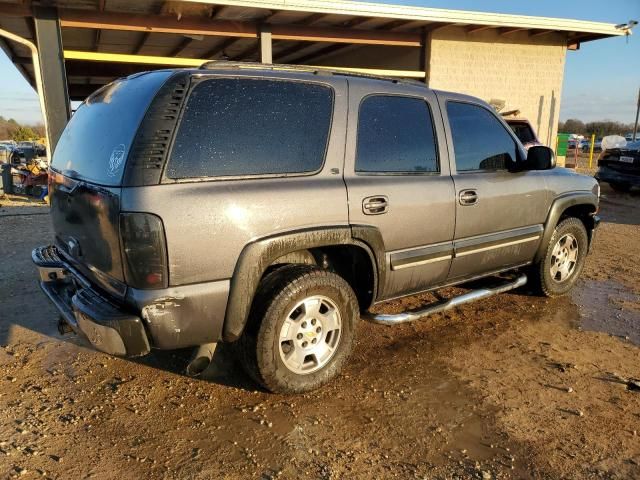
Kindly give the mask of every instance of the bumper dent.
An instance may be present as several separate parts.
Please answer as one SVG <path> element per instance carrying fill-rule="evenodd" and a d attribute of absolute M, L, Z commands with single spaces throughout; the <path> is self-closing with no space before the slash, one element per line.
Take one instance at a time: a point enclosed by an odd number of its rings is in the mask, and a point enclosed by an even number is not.
<path fill-rule="evenodd" d="M 151 350 L 144 327 L 140 318 L 123 310 L 87 285 L 86 279 L 77 278 L 76 274 L 67 269 L 64 263 L 56 253 L 55 247 L 41 247 L 33 251 L 32 258 L 38 267 L 41 280 L 40 285 L 43 291 L 56 307 L 64 320 L 73 331 L 84 336 L 96 349 L 112 355 L 131 357 L 145 355 Z"/>

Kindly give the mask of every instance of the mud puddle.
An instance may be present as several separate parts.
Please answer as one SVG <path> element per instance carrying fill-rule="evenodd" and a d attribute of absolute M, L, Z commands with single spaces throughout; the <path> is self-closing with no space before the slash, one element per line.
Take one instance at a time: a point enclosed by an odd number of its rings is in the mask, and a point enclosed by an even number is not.
<path fill-rule="evenodd" d="M 596 281 L 587 279 L 582 281 L 572 294 L 573 301 L 579 305 L 580 318 L 577 323 L 582 329 L 607 333 L 630 341 L 636 345 L 640 345 L 640 309 L 638 305 L 640 297 L 620 283 L 613 280 L 602 280 Z"/>

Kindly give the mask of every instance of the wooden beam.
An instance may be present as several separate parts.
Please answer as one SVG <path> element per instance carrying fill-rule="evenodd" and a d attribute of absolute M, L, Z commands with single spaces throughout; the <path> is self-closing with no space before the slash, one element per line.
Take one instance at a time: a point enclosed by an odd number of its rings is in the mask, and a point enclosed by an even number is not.
<path fill-rule="evenodd" d="M 412 22 L 405 20 L 392 20 L 376 27 L 376 30 L 394 30 L 398 28 Z"/>
<path fill-rule="evenodd" d="M 233 56 L 231 60 L 238 60 L 238 61 L 250 58 L 255 55 L 260 51 L 261 47 L 260 41 L 257 41 L 243 50 Z"/>
<path fill-rule="evenodd" d="M 354 28 L 373 19 L 370 17 L 357 17 L 355 18 L 347 21 L 342 24 L 343 29 L 344 28 Z"/>
<path fill-rule="evenodd" d="M 98 51 L 101 37 L 101 34 L 102 30 L 98 29 L 97 28 L 94 34 L 94 37 L 92 50 L 94 51 Z M 103 12 L 105 8 L 105 6 L 106 0 L 99 0 L 98 3 L 98 11 Z"/>
<path fill-rule="evenodd" d="M 347 48 L 351 47 L 351 45 L 333 44 L 307 54 L 301 57 L 294 59 L 293 63 L 298 63 L 303 64 L 308 61 L 312 60 L 316 60 L 321 57 L 336 53 Z"/>
<path fill-rule="evenodd" d="M 224 40 L 215 46 L 203 55 L 207 59 L 211 59 L 219 53 L 224 53 L 227 48 L 231 47 L 235 43 L 240 40 L 234 37 L 232 37 Z"/>
<path fill-rule="evenodd" d="M 299 51 L 304 48 L 308 47 L 310 44 L 307 42 L 295 42 L 294 44 L 288 47 L 277 53 L 276 57 L 278 61 L 287 57 Z"/>
<path fill-rule="evenodd" d="M 210 20 L 193 17 L 183 17 L 180 21 L 171 16 L 163 15 L 154 16 L 111 12 L 89 12 L 76 10 L 60 9 L 61 26 L 72 28 L 106 29 L 122 31 L 132 31 L 215 36 L 230 36 L 242 38 L 258 38 L 258 24 L 254 22 L 241 22 L 222 20 Z M 350 28 L 323 28 L 319 27 L 277 24 L 272 26 L 273 40 L 316 41 L 335 43 L 371 44 L 403 46 L 420 46 L 420 36 L 412 33 L 361 30 Z"/>
<path fill-rule="evenodd" d="M 529 37 L 536 37 L 546 35 L 555 32 L 552 30 L 540 30 L 542 31 L 531 30 L 529 34 Z"/>
<path fill-rule="evenodd" d="M 184 37 L 169 53 L 168 56 L 171 57 L 177 56 L 185 50 L 193 41 L 193 39 L 188 37 Z"/>
<path fill-rule="evenodd" d="M 297 63 L 302 63 L 305 61 L 314 60 L 323 56 L 337 53 L 352 46 L 351 44 L 346 45 L 342 44 L 331 45 L 317 51 L 308 54 L 293 60 Z M 412 22 L 395 20 L 377 27 L 377 29 L 392 29 L 397 28 L 404 24 Z M 447 25 L 439 22 L 435 22 L 431 25 L 425 27 L 424 31 L 432 31 Z M 283 58 L 300 49 L 294 46 L 278 55 L 279 58 Z M 369 20 L 371 19 L 365 17 L 352 20 L 351 22 L 358 24 Z M 421 43 L 423 40 L 421 37 Z"/>
<path fill-rule="evenodd" d="M 501 36 L 506 36 L 515 33 L 523 31 L 527 31 L 530 29 L 526 28 L 500 28 L 499 32 Z"/>
<path fill-rule="evenodd" d="M 278 53 L 278 59 L 285 58 L 290 55 L 297 52 L 301 49 L 309 45 L 308 42 L 298 41 L 291 46 Z M 303 25 L 307 26 L 315 23 L 329 15 L 321 13 L 317 13 L 308 16 L 297 22 L 294 23 L 297 25 Z"/>
<path fill-rule="evenodd" d="M 142 34 L 132 52 L 134 54 L 138 54 L 144 47 L 147 42 L 151 33 L 147 32 Z M 167 2 L 162 2 L 155 12 L 160 15 L 164 10 Z"/>
<path fill-rule="evenodd" d="M 205 19 L 194 17 L 184 17 L 180 20 L 168 15 L 150 15 L 109 12 L 96 12 L 66 9 L 60 9 L 59 13 L 62 27 L 75 28 L 103 29 L 123 31 L 137 31 L 149 33 L 166 33 L 215 36 L 232 36 L 246 38 L 258 38 L 257 27 L 255 23 Z"/>
<path fill-rule="evenodd" d="M 411 33 L 341 28 L 328 28 L 308 27 L 292 25 L 272 25 L 273 39 L 338 43 L 381 45 L 389 45 L 413 47 L 420 46 L 421 42 L 420 35 Z"/>
<path fill-rule="evenodd" d="M 479 25 L 474 25 L 467 28 L 466 31 L 469 35 L 470 34 L 497 28 L 494 26 L 485 25 L 477 26 Z"/>
<path fill-rule="evenodd" d="M 322 13 L 315 13 L 306 17 L 299 21 L 295 22 L 295 24 L 302 25 L 311 25 L 315 23 L 328 16 L 328 14 Z"/>

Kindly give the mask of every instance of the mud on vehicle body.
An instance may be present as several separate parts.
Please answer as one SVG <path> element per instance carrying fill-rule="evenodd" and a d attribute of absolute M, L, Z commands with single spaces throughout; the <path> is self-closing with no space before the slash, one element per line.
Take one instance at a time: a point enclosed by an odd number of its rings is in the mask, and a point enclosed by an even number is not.
<path fill-rule="evenodd" d="M 523 285 L 529 279 L 546 295 L 563 294 L 576 282 L 597 226 L 598 187 L 594 180 L 556 167 L 548 148 L 533 145 L 527 153 L 504 121 L 483 101 L 467 96 L 431 90 L 420 84 L 311 69 L 213 63 L 197 70 L 157 71 L 120 79 L 90 96 L 74 115 L 56 148 L 50 174 L 51 211 L 56 234 L 54 245 L 33 250 L 43 290 L 61 311 L 63 328 L 82 333 L 98 349 L 118 356 L 144 355 L 151 350 L 201 346 L 197 365 L 205 365 L 214 342 L 232 342 L 249 374 L 269 390 L 301 393 L 331 380 L 348 359 L 359 317 L 383 324 L 400 323 Z M 372 306 L 383 301 L 506 272 L 499 282 L 421 311 L 389 316 L 368 313 Z"/>

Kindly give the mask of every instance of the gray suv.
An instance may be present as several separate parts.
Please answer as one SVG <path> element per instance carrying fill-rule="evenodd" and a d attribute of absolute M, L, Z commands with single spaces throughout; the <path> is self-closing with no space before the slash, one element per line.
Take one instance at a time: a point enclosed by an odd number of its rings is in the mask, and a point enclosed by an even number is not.
<path fill-rule="evenodd" d="M 535 145 L 526 152 L 510 128 L 485 102 L 469 96 L 431 90 L 422 84 L 301 67 L 211 62 L 198 69 L 147 72 L 118 80 L 95 92 L 77 109 L 56 147 L 50 173 L 51 215 L 55 230 L 55 244 L 34 250 L 32 257 L 39 268 L 42 288 L 61 313 L 61 329 L 83 334 L 96 349 L 118 356 L 139 356 L 155 349 L 196 348 L 191 372 L 203 370 L 217 342 L 231 342 L 248 374 L 270 391 L 291 393 L 313 390 L 337 375 L 351 352 L 359 318 L 383 324 L 401 323 L 520 286 L 529 280 L 540 293 L 551 297 L 568 292 L 580 274 L 598 223 L 599 188 L 595 180 L 555 166 L 551 150 Z M 370 309 L 382 301 L 492 276 L 487 286 L 423 309 L 393 315 L 373 314 Z"/>

